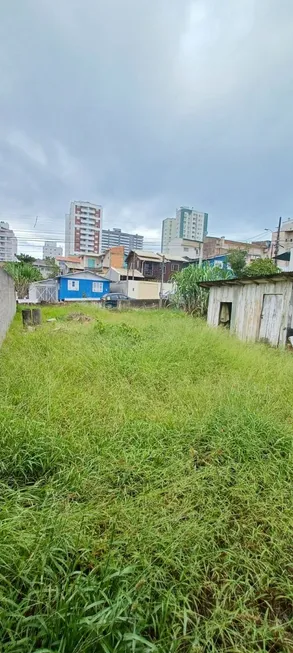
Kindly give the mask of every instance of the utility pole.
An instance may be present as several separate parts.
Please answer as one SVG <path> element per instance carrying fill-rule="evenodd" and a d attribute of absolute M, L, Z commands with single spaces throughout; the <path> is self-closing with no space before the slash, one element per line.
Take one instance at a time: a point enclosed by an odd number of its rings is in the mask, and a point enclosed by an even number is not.
<path fill-rule="evenodd" d="M 275 264 L 277 268 L 277 262 L 276 258 L 278 254 L 279 248 L 280 239 L 280 235 L 282 219 L 280 216 L 279 220 L 277 234 L 275 246 L 275 254 L 274 252 L 275 260 Z"/>
<path fill-rule="evenodd" d="M 165 256 L 163 253 L 162 257 L 161 270 L 161 282 L 160 287 L 159 304 L 159 308 L 162 308 L 163 291 L 164 275 L 165 260 Z"/>

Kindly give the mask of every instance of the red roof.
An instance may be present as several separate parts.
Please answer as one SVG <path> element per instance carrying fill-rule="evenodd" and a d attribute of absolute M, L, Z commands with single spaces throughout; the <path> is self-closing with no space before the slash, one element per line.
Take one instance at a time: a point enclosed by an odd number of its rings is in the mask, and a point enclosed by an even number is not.
<path fill-rule="evenodd" d="M 66 261 L 73 263 L 81 263 L 81 259 L 77 256 L 58 256 L 57 255 L 56 260 L 61 261 L 67 262 Z"/>

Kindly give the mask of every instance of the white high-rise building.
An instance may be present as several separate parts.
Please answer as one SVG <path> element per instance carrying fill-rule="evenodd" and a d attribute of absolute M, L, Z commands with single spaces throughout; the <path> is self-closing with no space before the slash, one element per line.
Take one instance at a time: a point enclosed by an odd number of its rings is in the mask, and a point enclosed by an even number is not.
<path fill-rule="evenodd" d="M 11 230 L 7 222 L 0 221 L 0 261 L 2 262 L 15 261 L 17 252 L 17 239 L 12 229 Z"/>
<path fill-rule="evenodd" d="M 176 237 L 190 240 L 194 240 L 203 242 L 204 238 L 207 234 L 208 230 L 208 214 L 198 211 L 193 208 L 183 206 L 176 210 Z"/>
<path fill-rule="evenodd" d="M 50 258 L 56 258 L 56 256 L 62 256 L 63 254 L 63 250 L 61 246 L 57 246 L 57 242 L 55 241 L 45 241 L 43 248 L 43 259 Z"/>
<path fill-rule="evenodd" d="M 65 256 L 84 254 L 100 254 L 102 242 L 102 222 L 103 210 L 101 206 L 89 202 L 73 201 L 70 205 L 70 212 L 66 215 L 65 222 Z"/>
<path fill-rule="evenodd" d="M 174 240 L 183 239 L 191 241 L 202 242 L 207 234 L 208 220 L 208 214 L 196 210 L 188 207 L 181 207 L 176 210 L 176 217 L 163 220 L 162 227 L 162 233 L 161 250 L 164 254 L 170 251 L 170 245 Z"/>
<path fill-rule="evenodd" d="M 167 218 L 163 220 L 162 225 L 161 249 L 162 254 L 163 252 L 164 254 L 170 242 L 175 238 L 176 238 L 176 218 Z"/>

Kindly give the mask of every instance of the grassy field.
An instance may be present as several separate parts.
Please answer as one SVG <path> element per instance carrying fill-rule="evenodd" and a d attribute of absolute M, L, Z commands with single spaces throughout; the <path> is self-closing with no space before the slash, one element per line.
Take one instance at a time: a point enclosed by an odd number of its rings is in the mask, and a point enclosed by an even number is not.
<path fill-rule="evenodd" d="M 293 460 L 292 451 L 293 387 L 293 358 L 290 353 L 272 350 L 262 345 L 244 345 L 223 332 L 209 330 L 203 323 L 175 312 L 141 311 L 118 313 L 85 306 L 43 309 L 43 325 L 36 330 L 24 332 L 18 315 L 0 351 L 0 437 L 1 452 L 0 611 L 1 653 L 148 653 L 289 652 L 293 651 Z M 71 311 L 85 310 L 92 319 L 85 322 L 65 319 Z M 46 317 L 58 317 L 56 322 L 46 323 Z"/>

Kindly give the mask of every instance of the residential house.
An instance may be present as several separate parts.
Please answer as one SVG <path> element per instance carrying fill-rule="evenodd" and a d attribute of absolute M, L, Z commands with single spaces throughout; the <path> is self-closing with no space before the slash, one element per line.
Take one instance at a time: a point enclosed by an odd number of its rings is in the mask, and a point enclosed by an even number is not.
<path fill-rule="evenodd" d="M 186 239 L 188 238 L 180 238 L 178 237 L 173 239 L 165 246 L 164 253 L 167 256 L 171 258 L 174 256 L 187 257 L 192 260 L 200 258 L 201 253 L 202 245 L 201 241 Z"/>
<path fill-rule="evenodd" d="M 104 294 L 110 291 L 110 281 L 101 276 L 89 271 L 83 271 L 79 272 L 75 272 L 64 275 L 60 275 L 58 278 L 58 297 L 59 301 L 98 301 L 102 298 Z"/>
<path fill-rule="evenodd" d="M 209 289 L 209 297 L 207 321 L 209 325 L 216 327 L 220 325 L 227 327 L 231 332 L 236 334 L 240 339 L 248 341 L 263 341 L 275 346 L 285 346 L 289 337 L 293 337 L 293 272 L 284 272 L 260 277 L 248 277 L 206 282 L 201 282 L 201 286 Z"/>
<path fill-rule="evenodd" d="M 178 256 L 167 256 L 149 251 L 139 250 L 132 250 L 126 258 L 128 273 L 128 278 L 133 278 L 134 271 L 137 271 L 141 273 L 146 281 L 160 281 L 162 277 L 162 266 L 164 264 L 163 281 L 168 283 L 174 273 L 179 271 L 190 264 L 190 261 L 186 258 Z"/>
<path fill-rule="evenodd" d="M 124 246 L 116 246 L 110 248 L 106 250 L 98 257 L 97 264 L 97 269 L 104 274 L 108 271 L 111 267 L 120 269 L 126 267 L 125 260 L 125 253 Z"/>
<path fill-rule="evenodd" d="M 55 260 L 58 266 L 59 266 L 60 272 L 62 274 L 68 274 L 69 272 L 80 271 L 84 269 L 81 257 L 77 256 L 57 256 Z"/>
<path fill-rule="evenodd" d="M 122 281 L 126 281 L 128 277 L 128 272 L 127 268 L 118 268 L 112 267 L 104 273 L 106 274 L 104 276 L 112 282 L 116 283 Z M 144 279 L 143 274 L 137 270 L 133 270 L 131 273 L 131 278 L 137 280 L 139 280 Z"/>
<path fill-rule="evenodd" d="M 211 258 L 225 254 L 232 250 L 245 250 L 248 252 L 247 259 L 247 264 L 258 258 L 265 258 L 270 256 L 270 241 L 251 242 L 250 243 L 231 240 L 227 240 L 224 236 L 220 237 L 216 237 L 206 236 L 203 245 L 203 259 Z"/>

